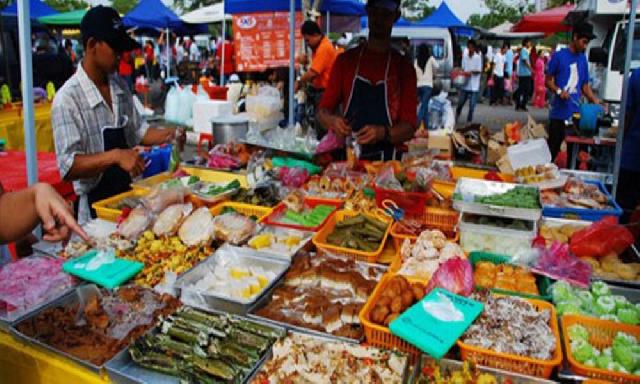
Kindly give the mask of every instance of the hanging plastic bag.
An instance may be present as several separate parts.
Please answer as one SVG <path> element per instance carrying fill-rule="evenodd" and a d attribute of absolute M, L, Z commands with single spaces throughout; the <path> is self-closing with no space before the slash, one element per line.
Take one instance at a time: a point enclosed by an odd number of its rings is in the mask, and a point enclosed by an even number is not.
<path fill-rule="evenodd" d="M 403 187 L 399 180 L 395 176 L 394 168 L 391 166 L 384 166 L 379 172 L 376 178 L 375 182 L 377 187 L 382 188 L 387 190 L 404 191 Z"/>
<path fill-rule="evenodd" d="M 615 218 L 607 217 L 600 221 L 595 223 L 588 227 L 577 232 L 571 237 L 570 244 L 571 252 L 580 257 L 600 257 L 611 253 L 620 254 L 634 243 L 634 235 L 625 227 L 616 223 Z"/>
<path fill-rule="evenodd" d="M 469 261 L 463 258 L 455 257 L 442 263 L 431 278 L 427 286 L 425 295 L 428 295 L 434 288 L 439 287 L 447 290 L 458 295 L 467 296 L 471 294 L 474 286 L 473 279 L 473 273 L 471 265 Z"/>
<path fill-rule="evenodd" d="M 532 269 L 533 272 L 549 277 L 556 280 L 563 280 L 575 285 L 585 288 L 589 286 L 592 272 L 592 268 L 590 264 L 581 260 L 570 253 L 568 244 L 564 244 L 554 241 L 549 248 L 534 248 L 540 253 L 535 265 Z"/>
<path fill-rule="evenodd" d="M 167 94 L 165 104 L 165 120 L 172 122 L 178 122 L 178 111 L 180 100 L 180 92 L 177 85 L 171 87 Z"/>
<path fill-rule="evenodd" d="M 340 140 L 337 136 L 333 131 L 329 131 L 321 140 L 317 146 L 315 153 L 318 154 L 326 153 L 344 147 L 344 140 Z"/>

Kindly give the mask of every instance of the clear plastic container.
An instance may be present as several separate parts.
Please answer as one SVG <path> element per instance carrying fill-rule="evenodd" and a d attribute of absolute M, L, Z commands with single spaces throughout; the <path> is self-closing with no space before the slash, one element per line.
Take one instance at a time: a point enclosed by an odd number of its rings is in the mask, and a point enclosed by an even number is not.
<path fill-rule="evenodd" d="M 475 251 L 481 251 L 494 253 L 511 257 L 522 251 L 531 250 L 531 244 L 537 233 L 536 222 L 532 221 L 528 227 L 533 229 L 522 230 L 510 229 L 491 225 L 477 224 L 468 222 L 466 213 L 459 221 L 460 243 L 464 251 L 468 253 Z"/>

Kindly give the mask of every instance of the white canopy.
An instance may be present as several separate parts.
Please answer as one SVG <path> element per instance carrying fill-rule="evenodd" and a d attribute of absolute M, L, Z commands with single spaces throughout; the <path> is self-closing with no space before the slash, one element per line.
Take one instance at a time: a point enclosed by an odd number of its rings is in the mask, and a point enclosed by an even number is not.
<path fill-rule="evenodd" d="M 184 22 L 192 24 L 197 24 L 214 23 L 221 22 L 224 20 L 231 20 L 232 16 L 228 14 L 224 14 L 224 2 L 204 7 L 188 13 L 181 16 L 181 18 Z"/>
<path fill-rule="evenodd" d="M 514 24 L 510 22 L 507 21 L 497 26 L 490 29 L 489 28 L 489 32 L 490 32 L 498 34 L 511 32 L 511 28 L 512 28 Z"/>

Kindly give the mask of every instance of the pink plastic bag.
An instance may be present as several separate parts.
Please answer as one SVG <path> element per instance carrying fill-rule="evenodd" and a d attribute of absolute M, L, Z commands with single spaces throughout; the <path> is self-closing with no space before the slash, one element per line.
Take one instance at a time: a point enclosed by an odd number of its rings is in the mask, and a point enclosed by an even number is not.
<path fill-rule="evenodd" d="M 316 149 L 316 154 L 320 154 L 325 153 L 344 147 L 344 140 L 339 140 L 337 136 L 333 131 L 329 131 L 321 140 L 318 145 Z"/>
<path fill-rule="evenodd" d="M 434 288 L 439 287 L 447 290 L 458 295 L 467 296 L 471 294 L 473 290 L 473 276 L 472 267 L 469 261 L 462 258 L 457 257 L 448 260 L 439 266 L 427 285 L 426 294 L 432 291 Z"/>
<path fill-rule="evenodd" d="M 298 188 L 302 186 L 309 178 L 309 173 L 306 169 L 300 168 L 295 168 L 281 167 L 279 176 L 282 183 L 287 187 Z"/>
<path fill-rule="evenodd" d="M 589 288 L 592 269 L 590 264 L 581 260 L 569 252 L 569 245 L 554 241 L 550 247 L 546 250 L 544 247 L 536 248 L 540 253 L 536 263 L 532 271 L 556 280 L 563 280 L 575 285 L 585 288 Z"/>

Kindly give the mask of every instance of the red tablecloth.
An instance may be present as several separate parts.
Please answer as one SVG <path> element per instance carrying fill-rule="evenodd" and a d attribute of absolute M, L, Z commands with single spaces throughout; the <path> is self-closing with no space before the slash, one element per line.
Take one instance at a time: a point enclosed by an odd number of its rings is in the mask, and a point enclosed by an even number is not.
<path fill-rule="evenodd" d="M 26 158 L 25 153 L 21 151 L 10 151 L 0 154 L 0 182 L 6 191 L 17 191 L 27 187 Z M 55 153 L 38 152 L 37 156 L 38 166 L 38 180 L 52 185 L 65 197 L 71 199 L 74 197 L 72 185 L 70 183 L 62 181 L 57 166 Z"/>

